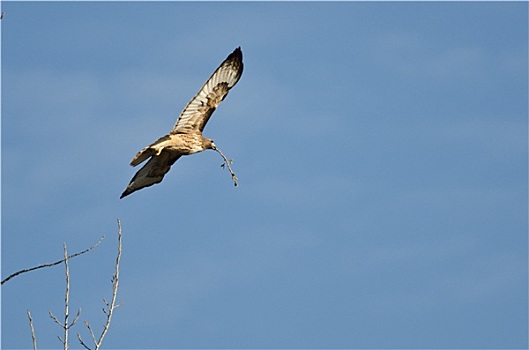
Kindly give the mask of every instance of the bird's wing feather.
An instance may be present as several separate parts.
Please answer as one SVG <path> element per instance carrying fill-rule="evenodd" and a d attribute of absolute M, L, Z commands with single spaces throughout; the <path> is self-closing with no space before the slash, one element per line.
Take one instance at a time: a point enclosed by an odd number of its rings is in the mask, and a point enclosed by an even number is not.
<path fill-rule="evenodd" d="M 198 131 L 202 131 L 214 111 L 220 102 L 225 98 L 229 91 L 239 80 L 243 71 L 242 54 L 240 47 L 238 47 L 221 64 L 212 75 L 193 99 L 189 102 L 180 115 L 171 133 L 181 133 Z"/>
<path fill-rule="evenodd" d="M 165 174 L 169 171 L 171 167 L 180 157 L 179 155 L 167 150 L 163 150 L 158 156 L 152 156 L 150 160 L 136 173 L 123 193 L 120 198 L 122 198 L 138 190 L 155 184 L 161 182 Z"/>

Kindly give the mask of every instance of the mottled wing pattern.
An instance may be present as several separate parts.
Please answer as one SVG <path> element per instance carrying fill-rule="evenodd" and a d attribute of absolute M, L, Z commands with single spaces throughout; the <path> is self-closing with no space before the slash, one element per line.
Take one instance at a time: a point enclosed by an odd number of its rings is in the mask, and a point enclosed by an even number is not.
<path fill-rule="evenodd" d="M 168 150 L 164 150 L 157 156 L 153 156 L 134 176 L 120 198 L 122 198 L 138 190 L 155 184 L 161 182 L 165 174 L 169 171 L 171 166 L 182 156 Z"/>
<path fill-rule="evenodd" d="M 239 80 L 243 71 L 242 54 L 240 47 L 237 47 L 216 70 L 194 98 L 189 102 L 180 115 L 171 133 L 183 133 L 197 131 L 202 131 L 211 116 L 221 101 L 225 98 L 229 91 Z"/>

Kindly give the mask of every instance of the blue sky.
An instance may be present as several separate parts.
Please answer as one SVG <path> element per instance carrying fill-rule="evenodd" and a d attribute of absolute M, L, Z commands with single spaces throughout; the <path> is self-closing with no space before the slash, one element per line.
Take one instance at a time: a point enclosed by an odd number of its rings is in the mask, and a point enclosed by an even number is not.
<path fill-rule="evenodd" d="M 71 261 L 71 310 L 82 307 L 81 320 L 88 320 L 98 333 L 103 325 L 102 298 L 109 298 L 116 247 L 116 219 L 120 217 L 124 231 L 119 300 L 124 303 L 116 312 L 104 348 L 527 348 L 527 157 L 528 73 L 527 2 L 478 3 L 352 2 L 319 3 L 71 2 L 3 2 L 2 42 L 2 275 L 60 258 L 64 241 L 72 252 L 87 248 L 105 234 L 105 240 L 95 251 Z M 210 151 L 180 159 L 160 184 L 118 199 L 136 170 L 128 165 L 135 153 L 170 130 L 183 107 L 228 54 L 241 45 L 246 68 L 241 79 L 215 113 L 204 132 L 233 160 L 240 187 L 235 188 L 217 153 Z M 39 348 L 58 348 L 61 329 L 48 318 L 48 310 L 59 316 L 63 310 L 64 274 L 62 265 L 17 277 L 2 286 L 2 348 L 31 348 L 31 339 L 25 310 L 32 311 Z M 79 348 L 74 333 L 90 338 L 81 322 L 71 330 L 71 348 Z"/>

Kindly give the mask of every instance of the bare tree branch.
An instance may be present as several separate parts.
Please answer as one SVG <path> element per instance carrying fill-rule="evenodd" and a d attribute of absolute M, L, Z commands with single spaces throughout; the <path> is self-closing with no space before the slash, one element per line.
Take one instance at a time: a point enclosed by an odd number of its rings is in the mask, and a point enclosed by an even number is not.
<path fill-rule="evenodd" d="M 115 267 L 115 271 L 111 279 L 112 285 L 112 297 L 109 303 L 104 297 L 103 302 L 107 308 L 103 308 L 103 313 L 106 315 L 107 319 L 103 326 L 103 330 L 101 334 L 97 340 L 95 335 L 91 327 L 89 322 L 85 321 L 85 324 L 89 331 L 93 341 L 94 345 L 94 350 L 100 349 L 101 345 L 106 334 L 110 326 L 114 310 L 122 304 L 116 304 L 117 295 L 119 283 L 119 267 L 121 258 L 122 250 L 122 230 L 120 220 L 117 220 L 118 226 L 118 251 L 116 259 Z M 92 350 L 82 339 L 80 333 L 77 333 L 78 340 L 83 347 L 88 350 Z"/>
<path fill-rule="evenodd" d="M 51 319 L 52 318 L 56 324 L 57 324 L 62 327 L 64 325 L 57 319 L 56 315 L 55 317 L 51 311 L 49 311 L 49 315 Z"/>
<path fill-rule="evenodd" d="M 14 277 L 21 274 L 42 268 L 54 266 L 59 264 L 65 262 L 65 258 L 61 260 L 51 263 L 43 264 L 38 266 L 18 271 L 12 274 L 3 280 L 1 282 L 2 285 Z M 100 240 L 90 247 L 82 251 L 66 257 L 68 259 L 70 259 L 78 256 L 88 252 L 96 247 L 103 241 L 104 237 L 105 236 L 103 236 L 99 239 Z"/>
<path fill-rule="evenodd" d="M 90 323 L 87 321 L 85 321 L 85 324 L 90 332 L 91 337 L 95 345 L 96 341 L 97 342 L 95 334 L 92 329 Z"/>
<path fill-rule="evenodd" d="M 56 316 L 50 311 L 49 312 L 50 317 L 64 330 L 64 337 L 57 336 L 59 340 L 63 345 L 64 350 L 68 350 L 69 333 L 69 329 L 76 323 L 80 315 L 81 308 L 78 309 L 77 314 L 73 321 L 70 324 L 69 319 L 69 306 L 70 284 L 70 273 L 68 261 L 69 259 L 66 243 L 63 244 L 64 250 L 64 259 L 66 280 L 65 297 L 64 322 L 60 322 Z"/>
<path fill-rule="evenodd" d="M 80 343 L 85 349 L 90 350 L 92 349 L 86 345 L 82 339 L 79 332 L 78 334 L 77 332 L 77 336 Z M 94 341 L 95 343 L 95 338 Z M 86 325 L 86 322 L 85 323 Z"/>
<path fill-rule="evenodd" d="M 65 300 L 64 323 L 64 350 L 68 350 L 68 335 L 69 325 L 68 327 L 69 319 L 69 300 L 70 278 L 70 274 L 68 260 L 67 248 L 66 243 L 63 244 L 64 250 L 64 261 L 65 267 L 66 283 Z"/>
<path fill-rule="evenodd" d="M 121 305 L 116 305 L 117 294 L 119 282 L 119 268 L 122 251 L 122 232 L 120 220 L 117 220 L 118 226 L 118 252 L 116 260 L 115 268 L 115 272 L 112 277 L 112 281 L 113 291 L 111 301 L 109 305 L 107 302 L 108 309 L 107 316 L 107 320 L 103 327 L 104 327 L 103 331 L 98 340 L 95 346 L 95 350 L 99 349 L 106 334 L 109 328 L 111 321 L 114 309 Z"/>
<path fill-rule="evenodd" d="M 31 330 L 32 342 L 33 346 L 33 350 L 37 350 L 36 336 L 35 333 L 33 325 L 33 322 L 30 311 L 28 309 L 27 313 L 29 321 L 30 328 Z"/>

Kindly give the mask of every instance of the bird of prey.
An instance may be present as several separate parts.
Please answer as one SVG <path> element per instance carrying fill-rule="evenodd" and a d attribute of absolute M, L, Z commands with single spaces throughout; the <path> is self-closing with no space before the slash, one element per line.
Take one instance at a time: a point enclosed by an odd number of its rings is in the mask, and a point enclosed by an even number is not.
<path fill-rule="evenodd" d="M 183 110 L 172 130 L 168 135 L 162 137 L 136 154 L 130 164 L 135 167 L 149 158 L 149 160 L 134 176 L 120 198 L 124 197 L 136 191 L 160 182 L 171 167 L 181 156 L 193 154 L 208 149 L 216 150 L 226 159 L 219 151 L 212 140 L 202 136 L 202 131 L 213 113 L 220 103 L 227 95 L 229 91 L 239 80 L 243 71 L 242 52 L 239 46 L 224 60 L 196 95 Z M 233 173 L 232 177 L 236 179 Z"/>

